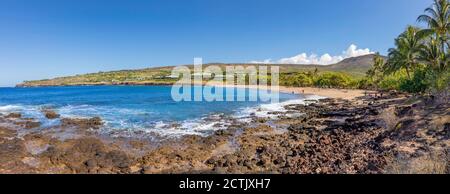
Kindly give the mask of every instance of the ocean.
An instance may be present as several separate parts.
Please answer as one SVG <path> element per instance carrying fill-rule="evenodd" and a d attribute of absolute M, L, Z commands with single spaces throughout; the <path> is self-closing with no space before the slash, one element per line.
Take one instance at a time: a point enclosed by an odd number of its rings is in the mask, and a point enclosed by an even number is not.
<path fill-rule="evenodd" d="M 13 112 L 21 112 L 23 117 L 38 119 L 42 124 L 41 128 L 47 128 L 59 125 L 59 119 L 52 120 L 46 119 L 41 110 L 45 108 L 51 108 L 63 117 L 75 117 L 80 118 L 101 117 L 105 124 L 102 130 L 106 132 L 117 131 L 136 131 L 157 133 L 162 136 L 199 135 L 207 135 L 216 130 L 227 128 L 227 120 L 231 118 L 244 120 L 248 119 L 250 115 L 267 116 L 269 111 L 283 111 L 283 106 L 289 103 L 301 103 L 305 96 L 294 94 L 279 93 L 279 103 L 246 100 L 241 102 L 222 102 L 218 101 L 208 102 L 204 101 L 198 102 L 176 102 L 171 98 L 171 86 L 72 86 L 70 87 L 47 87 L 25 88 L 0 88 L 0 114 L 5 114 Z M 244 90 L 248 93 L 256 89 L 244 89 L 236 88 L 236 90 Z"/>

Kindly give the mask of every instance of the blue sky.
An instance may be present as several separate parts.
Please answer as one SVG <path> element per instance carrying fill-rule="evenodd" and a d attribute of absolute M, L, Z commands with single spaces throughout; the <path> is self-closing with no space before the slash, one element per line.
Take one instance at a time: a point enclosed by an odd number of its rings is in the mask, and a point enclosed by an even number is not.
<path fill-rule="evenodd" d="M 343 55 L 343 51 L 353 44 L 359 47 L 386 53 L 387 49 L 393 46 L 393 39 L 404 30 L 407 24 L 416 24 L 416 17 L 431 4 L 431 0 L 157 0 L 71 0 L 0 0 L 0 86 L 11 86 L 21 81 L 101 71 L 140 68 L 155 66 L 188 64 L 193 62 L 193 57 L 203 57 L 204 62 L 246 62 L 270 59 L 274 61 L 295 56 L 301 53 L 312 54 L 322 55 L 328 53 L 331 57 Z"/>

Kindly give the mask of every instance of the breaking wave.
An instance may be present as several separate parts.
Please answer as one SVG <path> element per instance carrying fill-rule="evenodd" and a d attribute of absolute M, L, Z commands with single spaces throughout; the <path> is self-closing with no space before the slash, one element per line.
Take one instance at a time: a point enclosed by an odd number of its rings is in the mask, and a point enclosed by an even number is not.
<path fill-rule="evenodd" d="M 154 134 L 164 137 L 177 137 L 185 135 L 196 135 L 207 136 L 218 130 L 227 128 L 235 121 L 246 122 L 255 117 L 277 117 L 271 112 L 286 112 L 285 106 L 292 104 L 305 104 L 307 100 L 316 100 L 324 98 L 319 96 L 308 96 L 304 97 L 300 95 L 282 94 L 283 99 L 280 103 L 265 104 L 261 102 L 246 102 L 236 103 L 218 102 L 213 104 L 199 103 L 174 103 L 170 97 L 170 87 L 77 87 L 73 88 L 31 88 L 10 93 L 0 93 L 0 98 L 4 99 L 0 105 L 0 114 L 7 114 L 13 112 L 20 112 L 24 118 L 33 118 L 39 120 L 43 129 L 60 125 L 60 119 L 48 120 L 42 110 L 49 108 L 60 114 L 62 118 L 85 118 L 100 117 L 104 122 L 104 126 L 100 132 L 115 134 L 130 134 L 143 133 Z M 78 94 L 72 94 L 75 90 Z M 52 92 L 42 92 L 48 90 Z M 55 95 L 56 90 L 59 95 Z"/>

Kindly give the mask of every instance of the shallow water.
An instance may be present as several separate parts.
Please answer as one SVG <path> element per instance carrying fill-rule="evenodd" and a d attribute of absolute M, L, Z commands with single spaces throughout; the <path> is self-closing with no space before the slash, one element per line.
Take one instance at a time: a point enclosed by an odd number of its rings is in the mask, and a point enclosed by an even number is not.
<path fill-rule="evenodd" d="M 204 101 L 198 102 L 176 102 L 171 99 L 171 86 L 78 86 L 74 87 L 49 87 L 27 88 L 0 88 L 0 113 L 20 112 L 26 117 L 39 119 L 43 123 L 43 127 L 50 127 L 58 124 L 59 120 L 47 120 L 40 110 L 49 107 L 53 109 L 63 117 L 89 117 L 100 116 L 105 122 L 105 130 L 123 130 L 134 131 L 138 130 L 154 132 L 164 135 L 195 134 L 203 134 L 226 126 L 225 115 L 243 119 L 253 113 L 259 116 L 263 116 L 270 111 L 280 111 L 287 102 L 302 101 L 303 96 L 291 94 L 280 93 L 280 103 L 272 104 L 260 101 L 254 102 L 248 100 L 241 102 L 208 102 Z M 247 93 L 257 91 L 253 89 L 235 89 L 243 90 Z"/>

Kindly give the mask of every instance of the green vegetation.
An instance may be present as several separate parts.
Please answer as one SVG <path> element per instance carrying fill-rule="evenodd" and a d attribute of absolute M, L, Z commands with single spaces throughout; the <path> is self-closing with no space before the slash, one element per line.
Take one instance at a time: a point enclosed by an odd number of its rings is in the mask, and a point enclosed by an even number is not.
<path fill-rule="evenodd" d="M 360 79 L 352 77 L 347 74 L 338 72 L 328 72 L 320 73 L 316 70 L 315 72 L 302 72 L 290 74 L 282 74 L 280 77 L 280 85 L 298 87 L 310 87 L 331 88 L 354 88 L 358 87 L 358 83 Z"/>
<path fill-rule="evenodd" d="M 267 66 L 269 70 L 271 66 L 279 66 L 280 74 L 280 82 L 285 85 L 292 86 L 315 86 L 314 82 L 318 78 L 317 76 L 328 72 L 352 78 L 353 79 L 358 80 L 364 77 L 366 71 L 372 66 L 373 60 L 373 54 L 359 57 L 350 58 L 333 65 L 307 65 L 285 64 L 272 64 L 268 65 L 260 64 L 206 64 L 202 66 L 205 68 L 212 65 L 220 66 L 225 72 L 225 67 L 231 65 L 242 66 L 245 68 L 249 66 L 256 66 L 257 70 L 261 66 Z M 122 85 L 127 84 L 145 85 L 160 84 L 171 84 L 178 80 L 169 77 L 173 68 L 174 67 L 161 67 L 133 70 L 126 70 L 106 72 L 102 72 L 58 78 L 33 81 L 27 81 L 17 86 L 45 86 L 90 85 L 109 85 L 118 84 Z M 290 79 L 297 74 L 304 77 L 296 79 L 301 81 L 295 83 Z M 313 72 L 313 75 L 303 76 L 302 73 Z M 335 85 L 321 85 L 324 87 L 332 87 Z M 192 64 L 187 66 L 192 69 Z"/>
<path fill-rule="evenodd" d="M 378 54 L 373 57 L 373 65 L 366 73 L 365 77 L 360 77 L 344 73 L 334 72 L 325 72 L 321 73 L 308 71 L 281 76 L 280 84 L 291 86 L 301 86 L 347 88 L 355 88 L 379 90 L 395 90 L 412 93 L 426 93 L 448 98 L 450 78 L 450 72 L 449 68 L 450 60 L 450 5 L 449 0 L 434 0 L 433 5 L 425 10 L 426 14 L 419 16 L 417 21 L 427 24 L 428 28 L 424 29 L 412 26 L 408 26 L 405 31 L 395 39 L 395 48 L 389 49 L 389 53 L 387 59 Z"/>
<path fill-rule="evenodd" d="M 450 72 L 449 68 L 450 60 L 450 4 L 449 0 L 434 0 L 433 5 L 425 10 L 425 14 L 418 17 L 418 21 L 427 24 L 427 29 L 410 26 L 395 40 L 395 48 L 390 49 L 388 57 L 386 61 L 379 57 L 374 57 L 374 66 L 368 71 L 365 86 L 372 88 L 388 90 L 396 90 L 413 93 L 427 93 L 446 98 L 448 98 L 449 85 L 450 81 Z"/>

